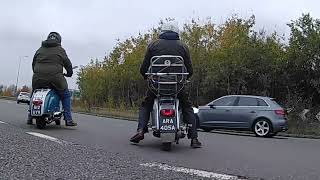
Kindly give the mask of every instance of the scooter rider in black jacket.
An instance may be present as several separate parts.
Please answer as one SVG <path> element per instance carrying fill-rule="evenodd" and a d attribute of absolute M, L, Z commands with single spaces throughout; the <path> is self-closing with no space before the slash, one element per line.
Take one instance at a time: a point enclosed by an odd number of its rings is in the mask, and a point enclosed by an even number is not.
<path fill-rule="evenodd" d="M 150 65 L 150 60 L 153 56 L 170 55 L 181 56 L 184 60 L 185 65 L 189 74 L 188 79 L 192 76 L 193 72 L 191 60 L 189 52 L 187 45 L 180 40 L 179 33 L 179 28 L 177 23 L 171 21 L 162 25 L 160 34 L 158 39 L 149 44 L 144 60 L 140 68 L 140 74 L 146 78 L 145 73 L 147 72 Z M 140 107 L 138 126 L 137 132 L 130 140 L 131 142 L 138 143 L 144 139 L 144 135 L 147 131 L 147 125 L 149 120 L 150 114 L 153 108 L 153 104 L 156 97 L 149 89 L 145 98 Z M 189 132 L 189 138 L 191 138 L 191 147 L 197 148 L 201 147 L 201 143 L 199 142 L 196 127 L 196 121 L 192 107 L 191 102 L 188 100 L 189 96 L 183 89 L 178 95 L 179 100 L 182 106 L 182 110 L 183 116 L 192 126 Z"/>

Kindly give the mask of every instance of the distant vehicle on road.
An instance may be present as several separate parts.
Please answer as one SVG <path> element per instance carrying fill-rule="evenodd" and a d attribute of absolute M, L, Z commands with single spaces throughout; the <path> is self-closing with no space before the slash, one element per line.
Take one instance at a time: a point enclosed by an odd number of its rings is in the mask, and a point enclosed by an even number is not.
<path fill-rule="evenodd" d="M 271 137 L 282 131 L 287 131 L 288 129 L 287 119 L 285 111 L 273 98 L 257 96 L 239 95 L 230 95 L 221 97 L 211 102 L 204 106 L 200 106 L 199 108 L 194 108 L 195 113 L 198 121 L 199 127 L 205 131 L 208 132 L 214 129 L 223 129 L 248 130 L 253 131 L 257 136 L 262 137 Z"/>
<path fill-rule="evenodd" d="M 20 92 L 17 98 L 17 104 L 21 103 L 25 103 L 30 104 L 30 93 L 26 92 Z"/>

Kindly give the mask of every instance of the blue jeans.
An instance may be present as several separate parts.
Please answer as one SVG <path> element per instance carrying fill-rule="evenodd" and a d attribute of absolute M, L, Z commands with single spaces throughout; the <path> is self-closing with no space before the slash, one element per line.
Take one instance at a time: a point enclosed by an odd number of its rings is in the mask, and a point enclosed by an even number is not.
<path fill-rule="evenodd" d="M 71 108 L 71 98 L 70 93 L 68 89 L 67 89 L 63 91 L 57 91 L 55 92 L 59 95 L 62 102 L 62 104 L 64 111 L 64 120 L 67 121 L 72 121 Z M 32 118 L 30 112 L 31 114 L 31 104 L 29 107 L 28 118 L 28 120 L 32 120 L 30 119 Z M 31 101 L 30 103 L 32 103 Z"/>
<path fill-rule="evenodd" d="M 71 108 L 71 98 L 70 93 L 68 89 L 66 89 L 66 90 L 58 92 L 58 93 L 60 96 L 62 103 L 62 104 L 64 111 L 64 120 L 68 121 L 72 121 Z"/>

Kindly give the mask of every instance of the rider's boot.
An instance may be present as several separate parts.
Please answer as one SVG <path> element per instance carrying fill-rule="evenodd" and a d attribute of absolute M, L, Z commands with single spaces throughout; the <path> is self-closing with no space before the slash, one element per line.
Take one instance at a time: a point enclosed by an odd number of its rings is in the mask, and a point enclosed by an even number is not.
<path fill-rule="evenodd" d="M 138 129 L 136 134 L 132 137 L 131 137 L 130 141 L 134 143 L 138 143 L 142 140 L 144 139 L 144 131 L 142 129 Z"/>
<path fill-rule="evenodd" d="M 28 125 L 33 125 L 32 119 L 28 119 L 27 122 Z"/>
<path fill-rule="evenodd" d="M 29 109 L 27 123 L 28 125 L 32 125 L 33 123 L 32 118 L 30 114 L 30 110 Z"/>
<path fill-rule="evenodd" d="M 196 148 L 201 148 L 202 144 L 201 143 L 197 138 L 193 138 L 191 141 L 191 147 Z"/>
<path fill-rule="evenodd" d="M 72 120 L 66 120 L 66 126 L 77 126 L 77 123 Z"/>

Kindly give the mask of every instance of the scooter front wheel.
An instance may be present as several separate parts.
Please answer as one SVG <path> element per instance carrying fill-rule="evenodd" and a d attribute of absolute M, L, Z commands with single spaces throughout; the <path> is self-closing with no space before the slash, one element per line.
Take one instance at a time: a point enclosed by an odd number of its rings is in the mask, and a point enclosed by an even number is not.
<path fill-rule="evenodd" d="M 40 118 L 36 118 L 36 125 L 38 129 L 44 129 L 46 125 L 46 124 L 45 120 L 41 117 Z"/>

